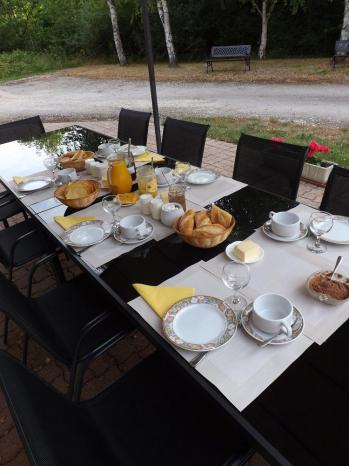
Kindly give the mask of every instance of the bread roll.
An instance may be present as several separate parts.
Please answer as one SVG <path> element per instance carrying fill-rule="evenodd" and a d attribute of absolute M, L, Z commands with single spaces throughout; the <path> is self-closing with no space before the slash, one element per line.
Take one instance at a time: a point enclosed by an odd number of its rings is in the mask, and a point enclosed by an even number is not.
<path fill-rule="evenodd" d="M 178 229 L 182 234 L 187 235 L 191 235 L 193 231 L 194 225 L 194 220 L 195 212 L 191 209 L 189 209 L 180 219 L 178 223 Z"/>
<path fill-rule="evenodd" d="M 195 226 L 196 228 L 200 227 L 204 225 L 210 224 L 212 223 L 208 213 L 207 211 L 200 211 L 195 213 Z"/>
<path fill-rule="evenodd" d="M 214 236 L 222 234 L 225 230 L 225 229 L 222 225 L 218 224 L 210 224 L 208 225 L 204 225 L 194 230 L 192 236 L 196 238 L 207 238 L 214 237 Z"/>
<path fill-rule="evenodd" d="M 213 224 L 217 223 L 221 225 L 225 228 L 227 228 L 230 226 L 232 219 L 232 215 L 227 212 L 221 209 L 217 206 L 214 204 L 212 204 L 211 215 L 211 220 Z"/>

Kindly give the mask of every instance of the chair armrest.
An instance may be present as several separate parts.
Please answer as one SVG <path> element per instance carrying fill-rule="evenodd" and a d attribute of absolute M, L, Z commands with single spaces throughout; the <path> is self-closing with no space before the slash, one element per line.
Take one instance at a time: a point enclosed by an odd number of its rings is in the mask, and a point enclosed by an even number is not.
<path fill-rule="evenodd" d="M 17 201 L 13 198 L 9 199 L 5 201 L 0 203 L 0 208 L 4 207 L 14 202 L 15 202 Z M 2 199 L 1 197 L 0 199 Z"/>
<path fill-rule="evenodd" d="M 27 297 L 31 299 L 33 280 L 34 276 L 38 268 L 42 266 L 44 264 L 58 260 L 58 255 L 57 257 L 56 251 L 45 256 L 37 261 L 33 266 L 30 271 L 28 279 L 27 292 Z"/>
<path fill-rule="evenodd" d="M 36 230 L 32 230 L 24 234 L 17 238 L 13 245 L 12 245 L 9 259 L 11 267 L 12 266 L 14 265 L 14 258 L 16 249 L 20 242 L 29 237 L 35 234 L 37 234 L 37 232 Z"/>

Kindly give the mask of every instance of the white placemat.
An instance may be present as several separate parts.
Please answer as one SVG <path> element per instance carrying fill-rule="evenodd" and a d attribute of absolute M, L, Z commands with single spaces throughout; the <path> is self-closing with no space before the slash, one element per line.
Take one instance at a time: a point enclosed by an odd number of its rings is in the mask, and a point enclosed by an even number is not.
<path fill-rule="evenodd" d="M 348 303 L 337 306 L 326 305 L 314 299 L 308 294 L 305 284 L 307 279 L 312 273 L 322 270 L 332 270 L 338 255 L 342 255 L 349 259 L 349 246 L 340 246 L 328 244 L 328 251 L 323 254 L 314 254 L 307 250 L 308 237 L 300 241 L 289 243 L 275 241 L 267 237 L 260 229 L 248 238 L 259 244 L 264 250 L 264 258 L 260 262 L 250 265 L 251 275 L 251 280 L 244 292 L 247 296 L 253 288 L 259 295 L 268 292 L 273 292 L 287 296 L 303 314 L 306 324 L 304 334 L 318 344 L 324 343 L 349 317 L 349 307 Z M 223 266 L 230 261 L 223 252 L 215 258 L 203 264 L 204 268 L 216 276 L 221 277 Z M 301 205 L 292 210 L 300 215 L 302 220 L 307 221 L 309 215 L 314 209 Z M 349 276 L 349 261 L 343 263 L 340 270 L 344 275 Z"/>
<path fill-rule="evenodd" d="M 288 366 L 300 356 L 313 342 L 303 334 L 291 344 L 280 346 L 269 346 L 262 348 L 240 328 L 230 342 L 223 347 L 210 353 L 198 365 L 195 369 L 219 389 L 228 400 L 238 409 L 242 411 L 272 383 L 278 377 L 286 370 Z M 224 286 L 222 282 L 210 273 L 202 268 L 203 261 L 162 283 L 166 285 L 195 287 L 196 294 L 212 295 L 223 299 L 229 295 L 230 291 Z M 163 335 L 161 319 L 157 315 L 142 298 L 138 297 L 129 303 L 159 334 Z M 177 350 L 188 362 L 197 354 L 187 351 Z"/>
<path fill-rule="evenodd" d="M 187 184 L 191 187 L 186 193 L 186 199 L 195 203 L 203 207 L 216 201 L 223 197 L 233 193 L 241 189 L 247 185 L 241 182 L 222 176 L 220 176 L 214 183 L 203 185 L 199 185 Z"/>

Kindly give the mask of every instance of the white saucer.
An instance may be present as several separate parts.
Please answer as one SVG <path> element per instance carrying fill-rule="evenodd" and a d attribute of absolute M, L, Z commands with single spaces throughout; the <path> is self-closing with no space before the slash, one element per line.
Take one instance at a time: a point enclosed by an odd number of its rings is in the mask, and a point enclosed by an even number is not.
<path fill-rule="evenodd" d="M 110 226 L 104 222 L 99 220 L 94 221 L 88 221 L 82 222 L 72 227 L 65 232 L 62 236 L 63 241 L 70 246 L 79 248 L 82 247 L 88 247 L 101 242 L 109 236 L 110 232 Z"/>
<path fill-rule="evenodd" d="M 16 187 L 17 191 L 22 192 L 33 192 L 41 190 L 50 187 L 52 184 L 52 179 L 46 176 L 35 176 L 27 179 L 22 183 L 18 184 Z"/>
<path fill-rule="evenodd" d="M 146 222 L 146 233 L 142 238 L 132 239 L 125 238 L 118 232 L 114 232 L 114 236 L 115 240 L 121 243 L 126 244 L 137 244 L 142 242 L 148 239 L 152 236 L 154 228 L 152 224 L 150 222 Z"/>
<path fill-rule="evenodd" d="M 262 247 L 260 247 L 261 249 L 260 255 L 255 259 L 250 261 L 242 261 L 237 258 L 234 254 L 235 247 L 243 241 L 235 241 L 227 246 L 225 250 L 225 252 L 228 258 L 235 262 L 239 263 L 243 263 L 250 264 L 258 262 L 263 259 L 264 255 L 264 251 Z"/>
<path fill-rule="evenodd" d="M 140 156 L 141 155 L 145 153 L 147 148 L 145 147 L 147 146 L 139 146 L 131 145 L 130 150 L 132 153 L 134 157 Z M 127 151 L 128 149 L 128 144 L 124 144 L 118 149 L 121 151 Z"/>
<path fill-rule="evenodd" d="M 210 169 L 196 169 L 188 172 L 185 176 L 185 181 L 191 184 L 195 184 L 200 185 L 210 184 L 217 180 L 219 176 L 216 172 Z"/>
<path fill-rule="evenodd" d="M 321 240 L 323 240 L 327 242 L 336 244 L 349 245 L 349 218 L 342 216 L 334 216 L 334 222 L 333 226 L 329 232 L 321 236 Z"/>
<path fill-rule="evenodd" d="M 267 220 L 262 227 L 262 230 L 264 234 L 274 240 L 282 242 L 292 242 L 300 240 L 306 237 L 308 233 L 308 228 L 305 224 L 301 222 L 300 225 L 300 231 L 296 235 L 285 237 L 280 236 L 274 233 L 271 229 L 271 220 Z"/>
<path fill-rule="evenodd" d="M 254 339 L 261 343 L 266 342 L 264 341 L 269 340 L 272 334 L 264 332 L 255 327 L 252 322 L 251 316 L 253 307 L 253 303 L 250 303 L 241 313 L 241 323 L 246 333 Z M 303 333 L 304 325 L 304 320 L 302 315 L 300 311 L 295 307 L 293 309 L 295 320 L 292 326 L 292 334 L 289 338 L 286 334 L 281 334 L 275 337 L 276 338 L 269 343 L 271 345 L 281 345 L 291 343 Z"/>

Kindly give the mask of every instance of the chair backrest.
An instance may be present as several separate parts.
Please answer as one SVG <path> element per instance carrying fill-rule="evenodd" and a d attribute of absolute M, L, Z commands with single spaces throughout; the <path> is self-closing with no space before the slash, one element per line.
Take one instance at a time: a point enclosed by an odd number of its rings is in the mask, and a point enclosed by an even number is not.
<path fill-rule="evenodd" d="M 328 180 L 322 200 L 320 209 L 331 213 L 337 215 L 349 216 L 349 170 L 338 166 L 334 166 Z"/>
<path fill-rule="evenodd" d="M 19 139 L 27 139 L 32 137 L 39 136 L 45 132 L 40 116 L 35 116 L 29 118 L 7 123 L 0 125 L 0 144 L 10 142 Z"/>
<path fill-rule="evenodd" d="M 338 56 L 348 56 L 349 54 L 349 40 L 337 40 L 335 44 L 335 55 Z"/>
<path fill-rule="evenodd" d="M 147 142 L 149 122 L 151 115 L 151 113 L 132 110 L 122 108 L 119 113 L 118 128 L 118 138 L 125 142 L 127 142 L 130 137 L 133 145 L 141 145 L 146 146 Z"/>
<path fill-rule="evenodd" d="M 301 175 L 308 147 L 278 142 L 244 134 L 241 134 L 238 144 L 234 168 L 233 178 L 237 180 L 248 184 L 261 190 L 282 196 L 289 199 L 296 200 Z"/>
<path fill-rule="evenodd" d="M 162 141 L 161 152 L 162 154 L 180 161 L 187 162 L 198 167 L 201 167 L 206 137 L 209 125 L 205 125 L 171 118 L 167 116 L 164 126 Z"/>
<path fill-rule="evenodd" d="M 241 57 L 250 56 L 251 54 L 251 45 L 235 45 L 231 46 L 213 46 L 211 49 L 211 57 L 214 58 L 228 58 Z"/>

